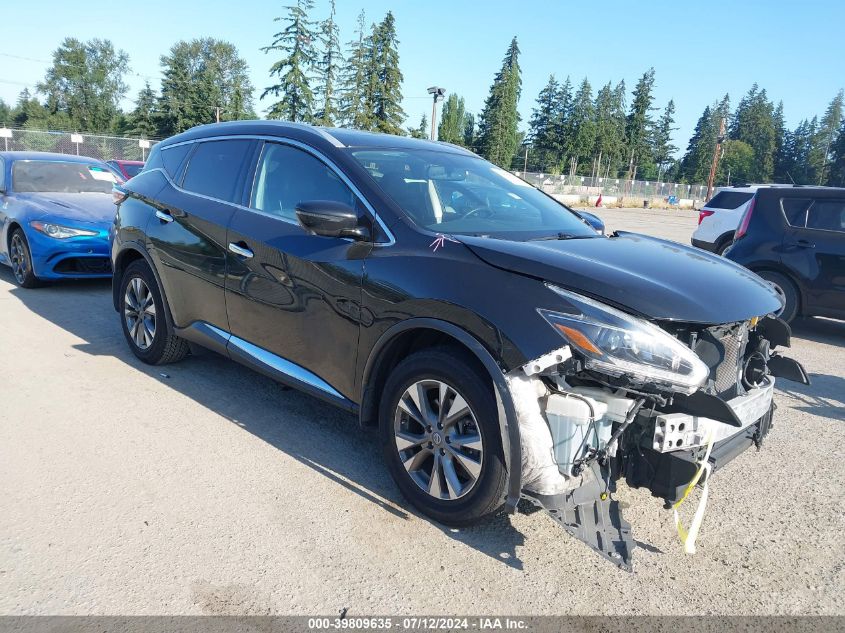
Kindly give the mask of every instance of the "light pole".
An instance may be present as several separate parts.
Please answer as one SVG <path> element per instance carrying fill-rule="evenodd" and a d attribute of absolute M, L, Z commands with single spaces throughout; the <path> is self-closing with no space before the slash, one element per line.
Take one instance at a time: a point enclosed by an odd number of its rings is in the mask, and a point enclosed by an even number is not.
<path fill-rule="evenodd" d="M 445 89 L 440 87 L 433 86 L 433 87 L 428 88 L 428 93 L 433 96 L 432 110 L 431 125 L 430 140 L 434 141 L 436 134 L 436 104 L 444 98 L 445 94 Z"/>

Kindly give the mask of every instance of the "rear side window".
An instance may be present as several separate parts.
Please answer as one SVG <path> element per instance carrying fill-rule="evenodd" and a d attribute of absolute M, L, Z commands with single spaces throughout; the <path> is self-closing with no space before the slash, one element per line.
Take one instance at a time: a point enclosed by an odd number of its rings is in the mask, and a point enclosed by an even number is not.
<path fill-rule="evenodd" d="M 250 140 L 225 140 L 203 142 L 199 144 L 190 159 L 182 185 L 183 188 L 189 191 L 230 202 L 240 201 L 239 178 L 252 143 Z"/>
<path fill-rule="evenodd" d="M 705 206 L 712 209 L 719 209 L 732 210 L 737 208 L 749 201 L 753 197 L 754 193 L 744 192 L 738 192 L 722 191 L 712 198 Z"/>
<path fill-rule="evenodd" d="M 161 149 L 161 159 L 162 165 L 167 173 L 175 181 L 180 173 L 180 169 L 187 155 L 192 147 L 192 144 L 184 144 L 173 147 Z"/>
<path fill-rule="evenodd" d="M 815 229 L 842 232 L 845 232 L 845 200 L 840 200 L 827 199 L 823 200 L 816 200 L 808 211 L 806 227 L 810 229 Z"/>
<path fill-rule="evenodd" d="M 812 200 L 804 198 L 782 198 L 780 202 L 785 217 L 789 225 L 796 227 L 805 227 L 807 220 L 807 212 L 812 204 Z"/>
<path fill-rule="evenodd" d="M 353 193 L 331 168 L 321 161 L 305 151 L 284 144 L 266 143 L 257 169 L 255 184 L 250 204 L 252 208 L 289 220 L 296 221 L 295 206 L 304 201 L 325 200 L 342 203 L 355 208 L 355 197 Z"/>

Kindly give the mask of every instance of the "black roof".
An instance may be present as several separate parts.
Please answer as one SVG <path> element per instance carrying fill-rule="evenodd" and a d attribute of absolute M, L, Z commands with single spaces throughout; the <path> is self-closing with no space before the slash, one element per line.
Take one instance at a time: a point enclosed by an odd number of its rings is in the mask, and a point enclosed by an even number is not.
<path fill-rule="evenodd" d="M 235 135 L 253 135 L 285 137 L 317 145 L 327 145 L 339 148 L 426 149 L 475 155 L 464 148 L 451 144 L 394 135 L 341 128 L 333 128 L 281 121 L 253 120 L 218 123 L 198 126 L 162 142 L 163 147 L 185 141 L 216 136 Z"/>

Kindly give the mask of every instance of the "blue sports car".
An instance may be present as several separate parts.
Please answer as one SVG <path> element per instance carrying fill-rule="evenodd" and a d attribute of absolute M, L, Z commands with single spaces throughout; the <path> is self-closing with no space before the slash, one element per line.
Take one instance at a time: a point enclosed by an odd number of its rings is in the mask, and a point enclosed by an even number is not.
<path fill-rule="evenodd" d="M 68 278 L 106 278 L 111 276 L 109 234 L 116 212 L 111 190 L 116 178 L 105 163 L 91 158 L 39 152 L 0 152 L 0 262 L 12 267 L 16 282 L 22 287 L 29 288 L 37 286 L 40 280 L 52 280 Z"/>

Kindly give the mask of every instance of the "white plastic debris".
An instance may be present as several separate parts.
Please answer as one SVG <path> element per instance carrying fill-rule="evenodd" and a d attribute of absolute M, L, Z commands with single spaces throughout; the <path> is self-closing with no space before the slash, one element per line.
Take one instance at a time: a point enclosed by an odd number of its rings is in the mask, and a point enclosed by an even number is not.
<path fill-rule="evenodd" d="M 559 471 L 553 455 L 553 444 L 549 427 L 541 412 L 539 400 L 546 392 L 545 386 L 539 379 L 527 376 L 520 369 L 507 374 L 506 379 L 514 401 L 520 432 L 522 480 L 523 487 L 536 493 L 546 495 L 559 494 L 571 488 L 567 480 Z"/>

